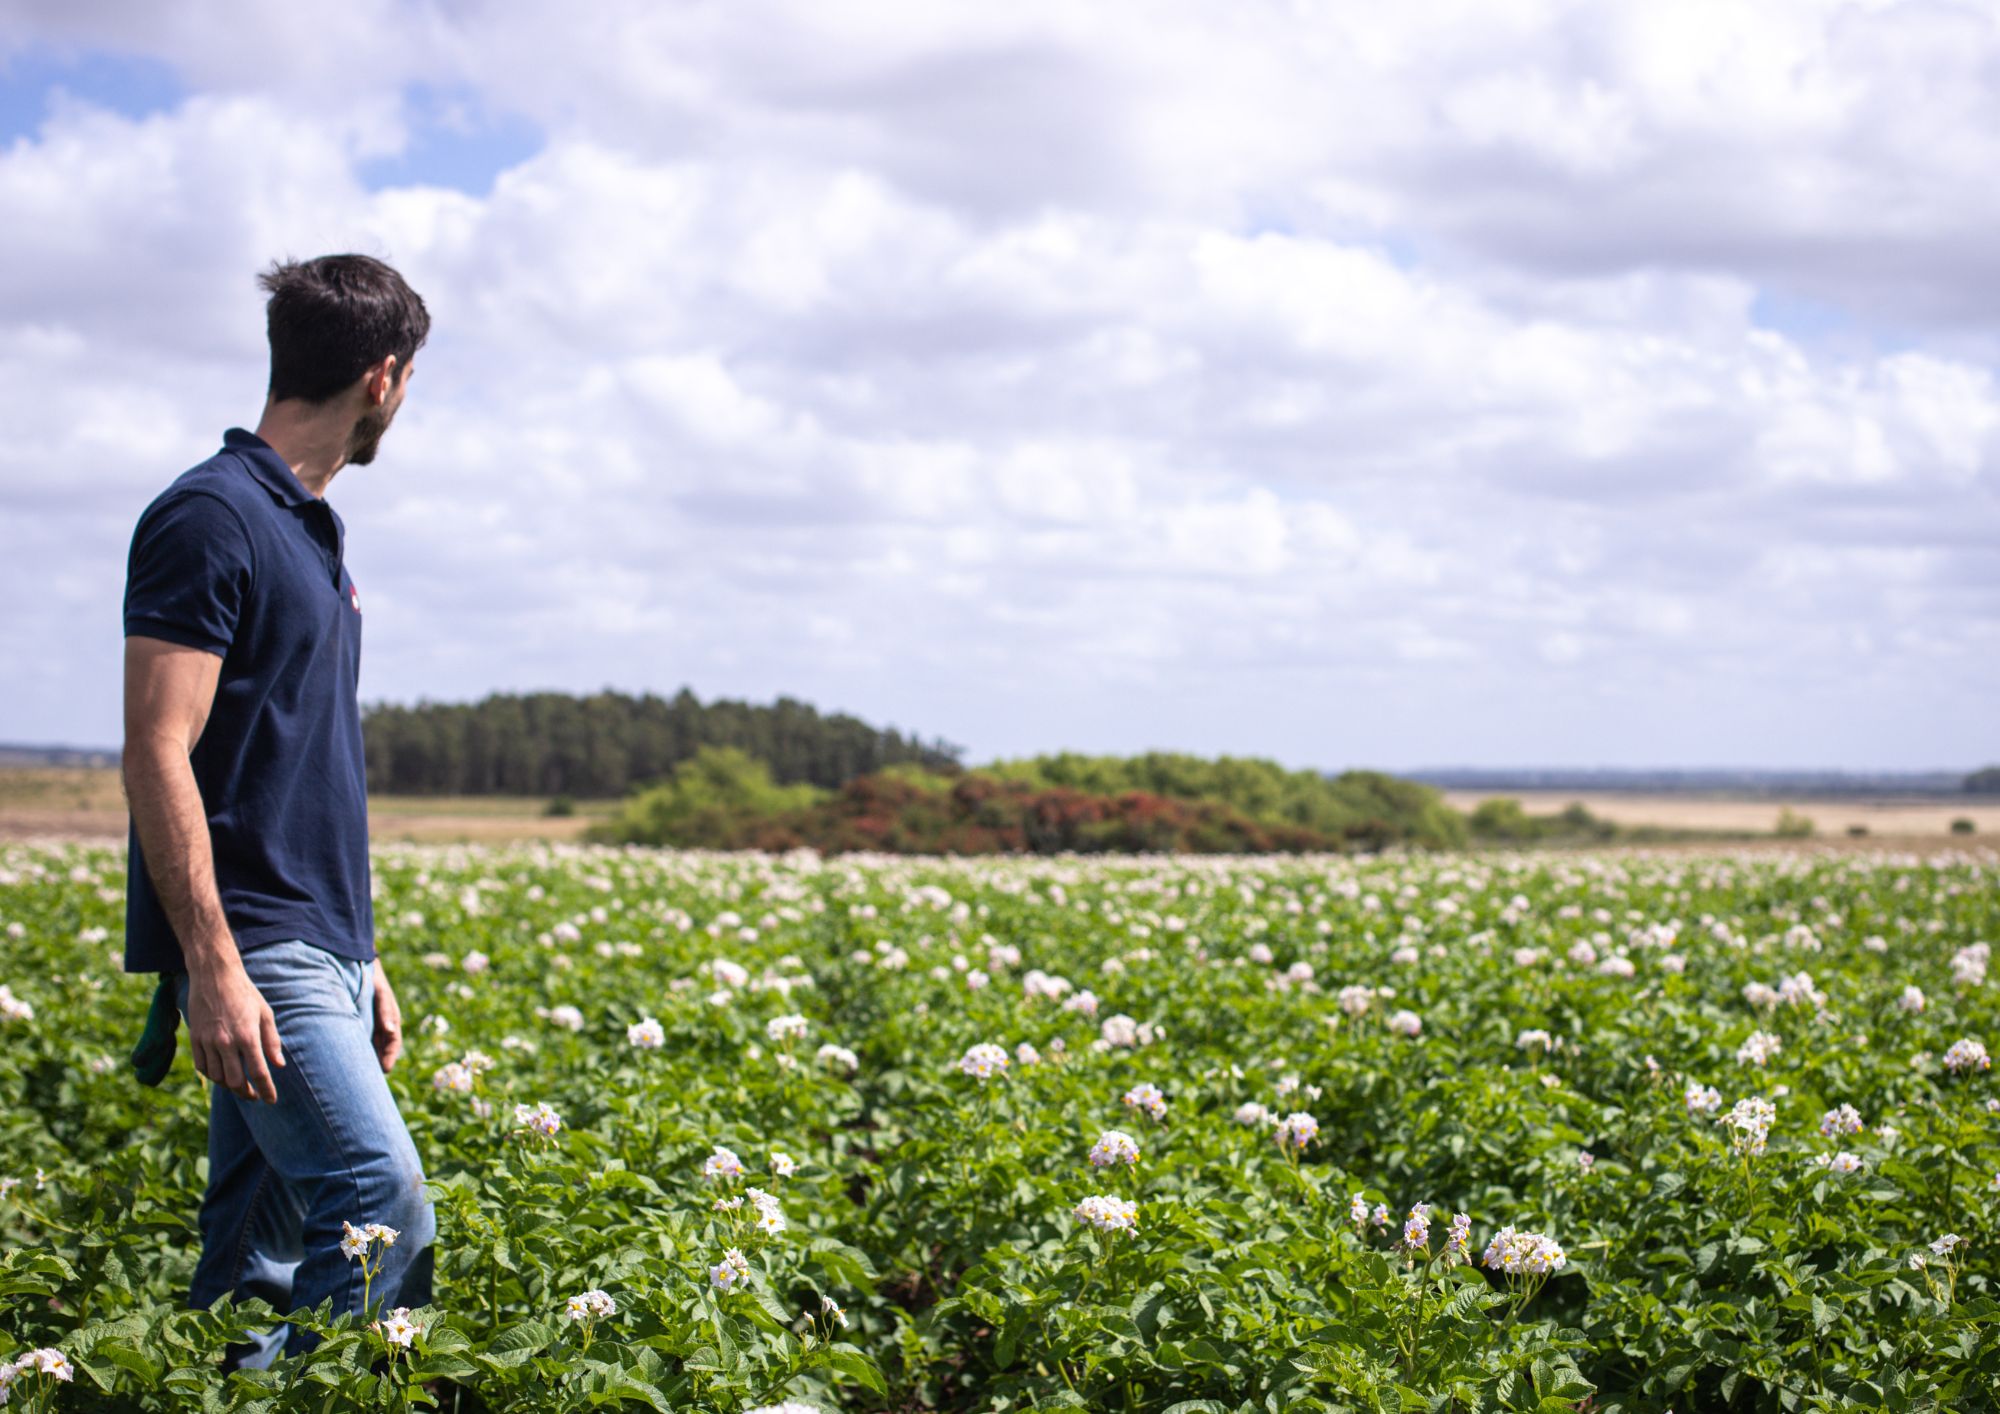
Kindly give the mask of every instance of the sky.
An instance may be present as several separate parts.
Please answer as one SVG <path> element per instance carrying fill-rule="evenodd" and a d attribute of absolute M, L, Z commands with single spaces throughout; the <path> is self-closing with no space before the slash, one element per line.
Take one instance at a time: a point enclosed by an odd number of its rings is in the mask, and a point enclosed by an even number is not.
<path fill-rule="evenodd" d="M 349 0 L 341 6 L 10 0 L 0 7 L 0 658 L 0 740 L 108 745 L 120 740 L 120 596 L 132 526 L 150 498 L 260 412 L 267 365 L 257 273 L 275 258 L 357 250 L 392 261 L 428 302 L 435 328 L 379 458 L 332 483 L 366 617 L 363 701 L 469 700 L 495 690 L 677 690 L 766 701 L 783 694 L 965 746 L 970 761 L 1055 749 L 1259 754 L 1296 766 L 1719 765 L 1885 769 L 1976 766 L 2000 752 L 2000 4 L 1922 0 L 1407 0 L 1403 3 L 745 0 L 523 6 L 496 0 Z"/>

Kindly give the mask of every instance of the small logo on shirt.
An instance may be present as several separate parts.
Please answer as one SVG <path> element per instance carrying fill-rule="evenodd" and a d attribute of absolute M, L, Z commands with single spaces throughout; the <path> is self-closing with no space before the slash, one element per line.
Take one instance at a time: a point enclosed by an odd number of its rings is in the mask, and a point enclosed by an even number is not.
<path fill-rule="evenodd" d="M 353 611 L 358 614 L 360 610 L 358 591 L 358 586 L 350 582 L 350 601 Z"/>

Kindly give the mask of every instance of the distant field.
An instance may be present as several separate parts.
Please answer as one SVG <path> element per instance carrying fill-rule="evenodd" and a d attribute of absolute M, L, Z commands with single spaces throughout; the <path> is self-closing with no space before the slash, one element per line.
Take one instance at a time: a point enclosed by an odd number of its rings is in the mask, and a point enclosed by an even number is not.
<path fill-rule="evenodd" d="M 612 813 L 616 801 L 578 801 L 574 817 L 545 818 L 546 798 L 489 797 L 415 797 L 377 796 L 370 799 L 371 835 L 378 840 L 427 843 L 466 842 L 499 843 L 529 839 L 576 839 L 592 820 Z M 123 837 L 128 826 L 121 784 L 115 770 L 62 767 L 0 768 L 0 840 L 42 837 L 86 838 Z"/>
<path fill-rule="evenodd" d="M 2000 834 L 2000 801 L 1990 797 L 1918 797 L 1776 798 L 1665 793 L 1496 791 L 1484 792 L 1448 791 L 1444 798 L 1456 809 L 1469 810 L 1487 798 L 1502 797 L 1517 799 L 1529 814 L 1554 814 L 1573 802 L 1581 802 L 1593 815 L 1623 825 L 1650 825 L 1676 829 L 1738 833 L 1770 833 L 1785 808 L 1812 820 L 1819 837 L 1844 837 L 1852 826 L 1865 826 L 1870 837 L 1901 839 L 1947 836 L 1953 819 L 1971 818 L 1980 838 Z"/>
<path fill-rule="evenodd" d="M 545 798 L 492 797 L 415 797 L 381 796 L 369 798 L 371 835 L 376 840 L 427 843 L 456 842 L 500 843 L 533 839 L 568 840 L 578 838 L 592 821 L 612 814 L 618 806 L 618 801 L 577 801 L 575 816 L 550 819 L 542 813 L 548 803 Z"/>
<path fill-rule="evenodd" d="M 2000 802 L 1988 797 L 1755 798 L 1666 793 L 1527 791 L 1449 792 L 1444 797 L 1455 808 L 1466 811 L 1494 795 L 1515 798 L 1532 814 L 1554 813 L 1579 800 L 1595 815 L 1620 824 L 1733 834 L 1770 834 L 1782 809 L 1812 818 L 1820 839 L 1845 839 L 1851 826 L 1864 826 L 1871 840 L 1947 839 L 1952 819 L 1971 818 L 1981 841 L 2000 837 Z M 372 835 L 381 841 L 498 843 L 530 839 L 575 840 L 588 824 L 615 811 L 617 801 L 578 801 L 574 817 L 547 818 L 545 798 L 376 796 L 370 802 Z M 73 838 L 123 837 L 128 819 L 116 771 L 77 767 L 0 768 L 0 840 L 50 836 Z"/>

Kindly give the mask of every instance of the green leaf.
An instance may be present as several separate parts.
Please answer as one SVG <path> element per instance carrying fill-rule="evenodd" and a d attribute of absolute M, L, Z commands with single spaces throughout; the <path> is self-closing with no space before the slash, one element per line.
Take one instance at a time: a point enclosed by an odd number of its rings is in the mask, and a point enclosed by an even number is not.
<path fill-rule="evenodd" d="M 1454 1293 L 1443 1309 L 1441 1315 L 1448 1320 L 1462 1320 L 1470 1318 L 1501 1298 L 1482 1285 L 1467 1284 Z"/>
<path fill-rule="evenodd" d="M 471 1360 L 454 1352 L 431 1353 L 413 1365 L 409 1377 L 413 1383 L 440 1378 L 458 1378 L 477 1374 L 480 1367 Z"/>
<path fill-rule="evenodd" d="M 511 1367 L 523 1364 L 554 1342 L 559 1336 L 559 1329 L 549 1322 L 528 1321 L 502 1330 L 488 1346 L 484 1354 L 488 1361 L 502 1367 Z"/>
<path fill-rule="evenodd" d="M 874 1361 L 856 1347 L 845 1343 L 839 1343 L 827 1348 L 824 1353 L 827 1362 L 840 1372 L 878 1394 L 886 1394 L 886 1386 L 882 1376 Z"/>
<path fill-rule="evenodd" d="M 143 1383 L 150 1385 L 159 1379 L 164 1369 L 162 1362 L 143 1351 L 116 1341 L 104 1341 L 91 1351 L 92 1358 L 107 1362 L 137 1376 Z"/>
<path fill-rule="evenodd" d="M 833 1238 L 822 1237 L 814 1239 L 809 1246 L 811 1260 L 827 1277 L 832 1285 L 865 1291 L 873 1289 L 877 1276 L 876 1269 L 864 1253 Z"/>
<path fill-rule="evenodd" d="M 1663 1366 L 1659 1377 L 1665 1392 L 1672 1393 L 1681 1391 L 1696 1372 L 1707 1363 L 1703 1356 L 1696 1354 L 1691 1357 Z"/>
<path fill-rule="evenodd" d="M 1545 1394 L 1549 1392 L 1555 1381 L 1555 1369 L 1546 1358 L 1537 1356 L 1532 1363 L 1532 1380 L 1537 1392 Z"/>
<path fill-rule="evenodd" d="M 994 1356 L 996 1365 L 1003 1370 L 1012 1364 L 1018 1352 L 1022 1337 L 1028 1326 L 1027 1314 L 1021 1307 L 1015 1306 L 1007 1312 L 995 1341 Z"/>
<path fill-rule="evenodd" d="M 1558 1366 L 1546 1392 L 1565 1399 L 1577 1399 L 1594 1391 L 1596 1386 L 1586 1378 L 1572 1365 L 1565 1364 Z"/>

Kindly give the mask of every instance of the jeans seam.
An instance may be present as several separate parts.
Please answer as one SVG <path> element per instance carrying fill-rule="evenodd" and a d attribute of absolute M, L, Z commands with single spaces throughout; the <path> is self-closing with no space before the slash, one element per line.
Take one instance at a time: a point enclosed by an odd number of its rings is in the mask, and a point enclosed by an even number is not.
<path fill-rule="evenodd" d="M 365 1196 L 362 1178 L 354 1166 L 351 1151 L 330 1121 L 330 1113 L 307 1069 L 302 1067 L 295 1071 L 303 1101 L 311 1106 L 311 1112 L 341 1165 L 322 1174 L 309 1200 L 317 1200 L 324 1184 L 344 1176 L 357 1201 Z M 345 1015 L 329 1006 L 323 1014 L 334 1021 L 353 1019 L 366 1026 L 370 1020 L 361 1003 L 370 981 L 371 964 L 337 956 L 315 947 L 313 960 L 328 967 L 350 1009 Z M 339 1311 L 354 1311 L 360 1277 L 352 1263 L 344 1264 L 340 1278 L 323 1293 L 337 1300 Z M 249 1242 L 250 1225 L 247 1221 L 239 1238 L 238 1267 Z M 363 1212 L 357 1215 L 364 1221 L 379 1220 L 384 1214 Z M 260 1204 L 266 1192 L 261 1182 L 252 1204 Z M 286 1345 L 294 1345 L 301 1331 L 295 1326 Z M 308 1259 L 315 1254 L 308 1252 L 302 1255 Z"/>
<path fill-rule="evenodd" d="M 335 1130 L 308 1074 L 301 1068 L 298 1078 L 312 1104 L 323 1130 L 334 1143 L 334 1148 L 340 1155 L 350 1185 L 357 1195 L 361 1192 L 361 1182 L 354 1170 L 345 1145 L 340 1144 Z M 344 1273 L 341 1310 L 351 1311 L 355 1273 L 354 1265 L 350 1261 Z M 371 1220 L 368 1215 L 362 1214 L 364 1222 Z"/>
<path fill-rule="evenodd" d="M 263 1170 L 249 1202 L 246 1206 L 243 1220 L 239 1228 L 230 1274 L 232 1293 L 241 1291 L 243 1283 L 243 1270 L 257 1213 L 274 1170 L 266 1157 L 263 1161 Z"/>

